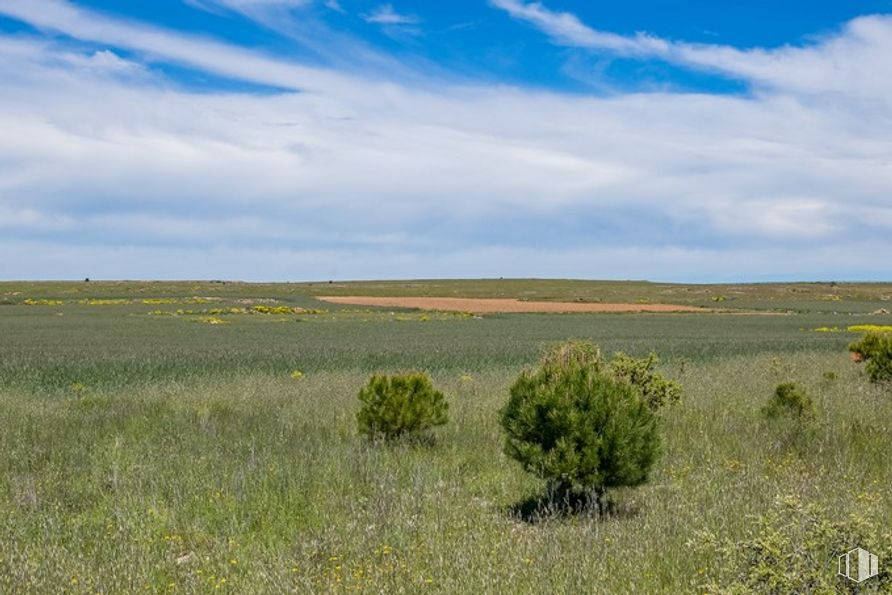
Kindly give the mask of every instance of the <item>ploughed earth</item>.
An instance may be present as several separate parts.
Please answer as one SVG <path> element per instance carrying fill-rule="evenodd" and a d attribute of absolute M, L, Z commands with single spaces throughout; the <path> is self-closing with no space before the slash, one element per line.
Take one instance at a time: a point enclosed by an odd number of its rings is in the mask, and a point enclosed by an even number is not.
<path fill-rule="evenodd" d="M 693 306 L 647 303 L 597 303 L 575 302 L 531 301 L 502 298 L 399 297 L 346 296 L 314 296 L 319 300 L 339 304 L 386 307 L 413 308 L 431 310 L 482 313 L 533 312 L 620 312 L 710 312 L 710 309 Z"/>

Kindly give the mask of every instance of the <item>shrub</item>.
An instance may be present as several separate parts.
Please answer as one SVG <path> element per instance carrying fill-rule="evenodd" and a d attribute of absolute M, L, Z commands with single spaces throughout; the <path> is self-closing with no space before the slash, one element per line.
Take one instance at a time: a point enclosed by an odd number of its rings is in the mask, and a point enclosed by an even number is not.
<path fill-rule="evenodd" d="M 860 341 L 852 343 L 849 347 L 855 361 L 865 362 L 865 369 L 871 381 L 875 383 L 892 381 L 892 333 L 868 333 Z"/>
<path fill-rule="evenodd" d="M 700 592 L 721 594 L 766 593 L 836 593 L 887 592 L 892 586 L 892 575 L 882 566 L 892 553 L 892 535 L 882 530 L 882 526 L 867 520 L 879 512 L 871 509 L 871 515 L 853 513 L 843 516 L 839 510 L 814 502 L 805 502 L 798 496 L 791 495 L 776 498 L 766 511 L 757 516 L 742 538 L 730 539 L 704 531 L 688 544 L 703 557 L 704 568 L 700 571 L 704 579 L 698 587 Z M 879 556 L 882 571 L 865 586 L 870 590 L 862 591 L 860 586 L 836 575 L 839 569 L 838 557 L 854 546 L 860 546 Z"/>
<path fill-rule="evenodd" d="M 359 396 L 362 406 L 357 415 L 359 432 L 373 439 L 383 438 L 390 440 L 406 436 L 422 434 L 433 427 L 443 425 L 447 422 L 448 405 L 442 392 L 436 390 L 428 376 L 423 373 L 410 373 L 401 375 L 388 376 L 384 375 L 373 375 L 366 386 L 360 391 Z"/>
<path fill-rule="evenodd" d="M 501 424 L 506 433 L 505 453 L 521 463 L 524 469 L 546 480 L 551 495 L 561 497 L 584 497 L 600 504 L 606 489 L 621 486 L 636 486 L 644 483 L 659 453 L 658 418 L 634 384 L 614 377 L 603 363 L 596 347 L 589 344 L 568 343 L 548 353 L 537 371 L 524 371 L 511 387 L 509 401 L 501 412 Z"/>
<path fill-rule="evenodd" d="M 543 368 L 558 369 L 574 366 L 590 367 L 596 370 L 603 370 L 604 362 L 598 347 L 590 342 L 580 341 L 567 341 L 556 346 L 545 353 L 541 362 Z"/>
<path fill-rule="evenodd" d="M 788 417 L 798 419 L 810 418 L 814 416 L 814 410 L 812 401 L 803 388 L 794 383 L 784 383 L 777 386 L 774 394 L 762 411 L 765 416 L 770 419 L 781 417 Z"/>
<path fill-rule="evenodd" d="M 597 371 L 606 373 L 616 380 L 632 385 L 639 393 L 651 409 L 655 411 L 666 405 L 677 403 L 681 399 L 682 389 L 678 383 L 665 378 L 654 369 L 659 362 L 658 356 L 652 352 L 647 358 L 635 358 L 619 351 L 609 362 L 605 362 L 598 347 L 590 342 L 578 341 L 568 341 L 554 347 L 543 356 L 541 364 L 544 368 L 565 368 L 572 365 L 585 366 Z"/>
<path fill-rule="evenodd" d="M 659 360 L 656 354 L 651 353 L 646 359 L 636 359 L 621 352 L 616 354 L 610 364 L 610 371 L 615 378 L 629 383 L 641 391 L 641 395 L 652 410 L 657 410 L 668 404 L 673 404 L 680 400 L 682 391 L 680 385 L 673 381 L 666 379 L 654 369 Z"/>

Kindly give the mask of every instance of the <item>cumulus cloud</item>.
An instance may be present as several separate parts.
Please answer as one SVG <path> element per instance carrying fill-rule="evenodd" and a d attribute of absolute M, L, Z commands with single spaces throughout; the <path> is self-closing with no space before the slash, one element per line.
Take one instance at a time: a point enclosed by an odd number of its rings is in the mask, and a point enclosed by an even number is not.
<path fill-rule="evenodd" d="M 327 69 L 311 68 L 223 43 L 102 16 L 61 1 L 8 0 L 0 12 L 78 39 L 75 44 L 22 35 L 0 37 L 0 252 L 18 257 L 5 260 L 0 277 L 240 277 L 248 279 L 445 276 L 541 276 L 670 278 L 683 280 L 889 276 L 890 265 L 859 261 L 859 254 L 888 252 L 892 218 L 888 188 L 892 187 L 892 111 L 868 80 L 859 92 L 878 101 L 873 110 L 807 92 L 798 84 L 745 97 L 662 93 L 590 97 L 483 84 L 459 86 L 429 79 L 423 86 L 377 81 Z M 158 60 L 284 89 L 274 94 L 188 92 L 152 67 Z M 872 57 L 885 42 L 859 32 L 864 23 L 847 26 L 834 38 L 798 51 L 820 64 L 829 46 Z M 839 68 L 855 81 L 866 74 L 841 62 Z"/>

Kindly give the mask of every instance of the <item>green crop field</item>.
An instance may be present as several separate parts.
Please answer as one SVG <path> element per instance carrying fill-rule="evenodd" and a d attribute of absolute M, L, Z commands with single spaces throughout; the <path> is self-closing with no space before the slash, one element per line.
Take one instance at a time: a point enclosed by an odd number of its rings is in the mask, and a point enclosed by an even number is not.
<path fill-rule="evenodd" d="M 637 282 L 471 280 L 292 284 L 100 282 L 0 284 L 0 593 L 258 592 L 473 593 L 683 593 L 721 590 L 772 556 L 810 566 L 834 579 L 835 557 L 796 558 L 817 538 L 803 532 L 801 518 L 866 526 L 833 547 L 892 548 L 892 387 L 872 384 L 846 350 L 861 334 L 850 327 L 892 325 L 892 285 L 833 283 L 688 286 Z M 520 511 L 542 494 L 543 484 L 503 454 L 498 415 L 514 379 L 550 345 L 568 339 L 592 340 L 606 353 L 659 354 L 661 371 L 684 386 L 683 399 L 660 413 L 663 454 L 646 485 L 613 493 L 611 513 L 529 518 Z M 356 433 L 357 393 L 373 372 L 427 371 L 449 402 L 450 420 L 429 443 L 371 444 Z M 531 300 L 673 303 L 721 308 L 717 313 L 631 314 L 464 314 L 326 304 L 319 295 L 510 297 Z M 811 394 L 817 413 L 807 427 L 767 422 L 759 412 L 781 382 L 797 382 Z"/>

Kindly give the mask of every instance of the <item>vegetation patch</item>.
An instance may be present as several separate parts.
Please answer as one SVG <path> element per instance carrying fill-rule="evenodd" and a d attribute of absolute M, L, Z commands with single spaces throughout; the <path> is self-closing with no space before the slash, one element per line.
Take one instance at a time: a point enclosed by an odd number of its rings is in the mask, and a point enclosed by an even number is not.
<path fill-rule="evenodd" d="M 892 325 L 852 325 L 854 326 L 849 326 L 847 330 L 850 332 L 881 333 L 892 333 Z"/>
<path fill-rule="evenodd" d="M 634 358 L 622 352 L 618 352 L 609 363 L 609 371 L 612 376 L 631 385 L 639 391 L 641 396 L 651 409 L 655 411 L 666 405 L 674 404 L 680 401 L 682 394 L 682 387 L 676 382 L 665 378 L 655 369 L 660 359 L 652 352 L 648 357 L 641 359 Z"/>
<path fill-rule="evenodd" d="M 837 557 L 858 545 L 880 556 L 882 573 L 889 568 L 892 460 L 892 401 L 887 390 L 849 361 L 847 328 L 888 303 L 889 284 L 692 286 L 642 283 L 513 280 L 351 284 L 139 283 L 0 283 L 0 295 L 13 302 L 0 312 L 0 593 L 264 592 L 467 593 L 846 593 L 851 585 L 837 576 Z M 588 503 L 587 514 L 550 514 L 538 506 L 548 498 L 547 480 L 505 455 L 506 434 L 499 417 L 522 370 L 538 371 L 543 348 L 570 337 L 584 338 L 588 346 L 554 351 L 551 366 L 566 361 L 595 368 L 621 394 L 639 383 L 616 371 L 610 353 L 627 353 L 638 369 L 684 386 L 682 399 L 655 399 L 651 407 L 640 388 L 634 394 L 658 425 L 659 455 L 639 485 L 607 488 L 607 514 L 594 514 L 590 494 L 568 499 L 573 506 Z M 317 308 L 313 293 L 529 298 L 535 300 L 712 304 L 711 295 L 727 295 L 729 305 L 793 311 L 777 317 L 685 314 L 503 313 L 477 319 L 455 314 L 332 307 L 325 316 L 202 313 L 161 320 L 144 314 L 149 310 L 204 310 L 261 305 Z M 448 423 L 425 430 L 438 448 L 419 448 L 415 440 L 370 440 L 357 432 L 358 393 L 373 374 L 390 376 L 401 370 L 425 370 L 436 390 L 448 397 Z M 803 387 L 818 414 L 806 425 L 785 414 L 768 423 L 758 413 L 781 382 Z M 143 304 L 142 299 L 186 300 L 204 295 L 220 298 L 210 304 Z M 882 574 L 860 585 L 862 594 L 892 589 Z M 518 520 L 518 502 L 536 504 L 537 525 Z M 130 305 L 86 306 L 79 299 L 132 299 Z M 22 305 L 25 298 L 65 301 L 60 308 Z M 843 299 L 828 303 L 817 296 L 836 290 Z M 203 315 L 233 322 L 219 325 L 197 322 Z M 822 326 L 844 329 L 838 333 L 802 332 Z M 797 494 L 790 507 L 775 494 Z M 663 361 L 648 363 L 650 352 L 659 353 Z"/>
<path fill-rule="evenodd" d="M 652 303 L 646 299 L 639 299 L 632 303 L 563 302 L 557 301 L 535 301 L 523 299 L 494 298 L 413 297 L 342 296 L 318 296 L 318 299 L 332 303 L 386 307 L 411 308 L 445 311 L 470 312 L 475 314 L 520 312 L 535 313 L 566 313 L 579 312 L 602 313 L 659 312 L 709 312 L 705 307 L 659 303 Z"/>
<path fill-rule="evenodd" d="M 179 309 L 172 311 L 157 309 L 147 313 L 152 316 L 229 316 L 252 315 L 278 315 L 282 316 L 324 314 L 324 310 L 313 310 L 296 307 L 280 306 L 270 306 L 259 305 L 251 307 L 221 307 L 196 310 L 190 309 Z"/>
<path fill-rule="evenodd" d="M 869 333 L 859 341 L 853 343 L 848 347 L 856 362 L 865 362 L 865 369 L 871 381 L 876 383 L 892 381 L 892 334 L 880 333 Z"/>
<path fill-rule="evenodd" d="M 436 390 L 427 374 L 416 372 L 391 376 L 383 375 L 373 375 L 366 386 L 359 392 L 359 399 L 362 405 L 357 415 L 359 433 L 373 440 L 380 439 L 393 440 L 406 437 L 422 437 L 429 429 L 446 424 L 448 420 L 448 405 L 442 392 Z"/>
<path fill-rule="evenodd" d="M 37 299 L 27 298 L 21 302 L 22 304 L 30 306 L 57 306 L 62 305 L 65 303 L 63 300 L 43 299 Z"/>
<path fill-rule="evenodd" d="M 711 531 L 702 531 L 689 543 L 703 555 L 705 580 L 699 587 L 699 592 L 728 594 L 759 593 L 842 593 L 887 592 L 892 584 L 892 578 L 886 562 L 892 555 L 892 533 L 872 521 L 868 515 L 855 513 L 840 515 L 838 511 L 814 501 L 806 501 L 797 495 L 784 495 L 775 499 L 767 510 L 756 514 L 741 539 L 723 538 Z M 878 556 L 881 563 L 880 574 L 861 586 L 839 575 L 839 556 L 856 547 L 861 547 Z"/>
<path fill-rule="evenodd" d="M 511 387 L 509 400 L 501 413 L 501 424 L 506 434 L 505 453 L 522 464 L 524 469 L 546 480 L 549 500 L 584 506 L 593 504 L 601 511 L 608 488 L 639 486 L 646 481 L 660 451 L 657 411 L 662 404 L 679 399 L 680 389 L 652 371 L 655 357 L 639 361 L 620 353 L 610 364 L 603 361 L 597 347 L 589 343 L 571 342 L 557 347 L 546 354 L 538 370 L 523 372 Z"/>
<path fill-rule="evenodd" d="M 802 419 L 809 419 L 814 417 L 814 406 L 812 400 L 801 386 L 794 383 L 784 383 L 777 386 L 773 395 L 766 406 L 762 410 L 763 415 L 770 419 L 785 418 Z"/>

